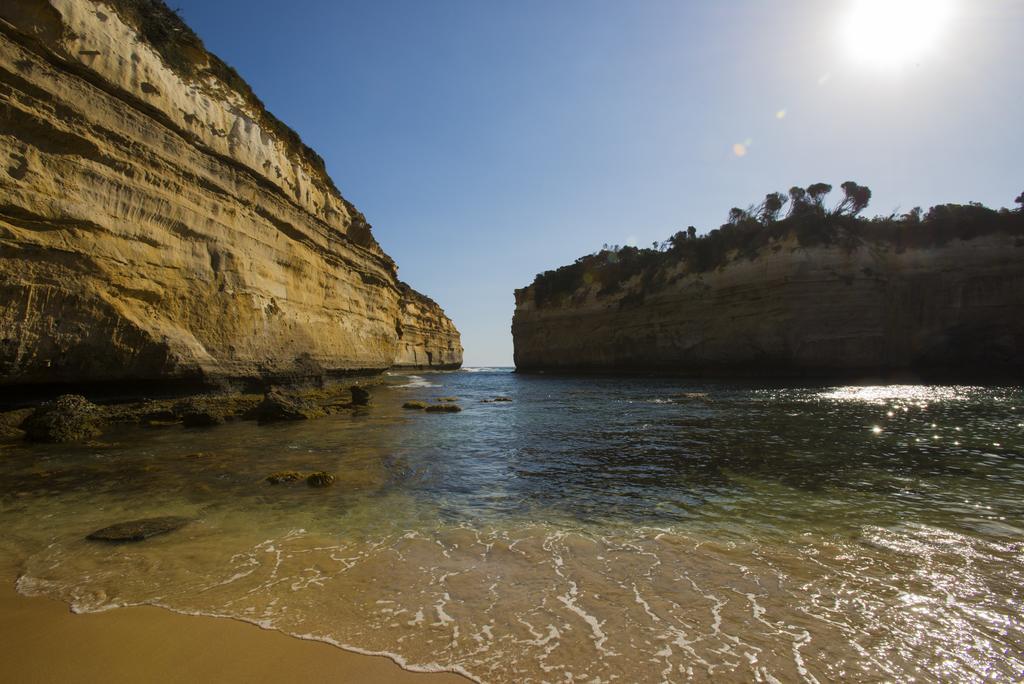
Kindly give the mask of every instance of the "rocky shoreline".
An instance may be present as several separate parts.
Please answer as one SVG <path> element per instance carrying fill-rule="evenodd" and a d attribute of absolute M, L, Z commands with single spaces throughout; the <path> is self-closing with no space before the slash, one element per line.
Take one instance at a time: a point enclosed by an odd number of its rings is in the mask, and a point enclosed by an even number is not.
<path fill-rule="evenodd" d="M 16 406 L 0 407 L 0 441 L 24 440 L 43 443 L 68 443 L 88 441 L 99 436 L 104 430 L 119 425 L 140 425 L 156 428 L 178 426 L 186 428 L 209 428 L 240 420 L 257 422 L 263 424 L 284 421 L 311 420 L 341 413 L 360 415 L 373 408 L 373 389 L 384 381 L 378 378 L 355 384 L 340 382 L 315 385 L 269 385 L 262 391 L 209 391 L 154 398 L 112 397 L 90 392 L 91 400 L 80 394 L 64 394 L 32 401 L 23 400 Z M 456 413 L 461 411 L 458 397 L 439 397 L 432 403 L 424 401 L 407 402 L 405 408 L 415 408 L 430 413 Z M 510 402 L 509 397 L 495 397 L 483 403 Z"/>
<path fill-rule="evenodd" d="M 113 403 L 93 403 L 81 395 L 65 394 L 31 407 L 10 410 L 0 413 L 0 438 L 12 439 L 21 438 L 38 442 L 61 443 L 82 441 L 99 435 L 103 428 L 119 424 L 136 424 L 158 427 L 181 425 L 187 428 L 213 427 L 234 420 L 252 420 L 262 423 L 292 420 L 309 420 L 337 413 L 358 411 L 370 404 L 370 394 L 366 387 L 337 385 L 329 388 L 288 388 L 272 387 L 264 393 L 219 393 L 199 394 L 176 398 L 152 399 Z"/>

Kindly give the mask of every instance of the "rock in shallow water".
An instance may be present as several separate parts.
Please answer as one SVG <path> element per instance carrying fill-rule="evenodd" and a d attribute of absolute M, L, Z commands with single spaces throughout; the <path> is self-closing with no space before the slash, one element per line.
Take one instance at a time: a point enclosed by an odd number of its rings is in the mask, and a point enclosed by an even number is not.
<path fill-rule="evenodd" d="M 427 408 L 428 404 L 424 402 L 420 401 L 411 401 L 403 403 L 402 408 L 405 409 L 422 410 Z"/>
<path fill-rule="evenodd" d="M 359 386 L 353 385 L 350 389 L 352 400 L 352 405 L 357 406 L 367 406 L 370 402 L 370 394 L 368 390 Z"/>
<path fill-rule="evenodd" d="M 332 485 L 335 481 L 335 476 L 326 472 L 317 472 L 308 476 L 307 483 L 310 487 L 326 487 Z"/>
<path fill-rule="evenodd" d="M 290 420 L 303 420 L 317 418 L 326 415 L 325 411 L 316 404 L 300 397 L 285 394 L 276 389 L 267 392 L 262 402 L 256 409 L 257 420 L 261 423 Z"/>
<path fill-rule="evenodd" d="M 426 407 L 425 411 L 438 413 L 443 412 L 453 413 L 456 412 L 460 412 L 462 409 L 457 405 L 449 403 L 442 404 L 437 404 Z"/>
<path fill-rule="evenodd" d="M 303 475 L 296 471 L 280 471 L 267 476 L 265 480 L 269 483 L 274 485 L 279 484 L 292 483 L 303 479 Z"/>
<path fill-rule="evenodd" d="M 220 425 L 226 422 L 226 416 L 224 410 L 214 405 L 212 401 L 199 397 L 193 397 L 180 402 L 175 406 L 174 413 L 179 416 L 186 427 L 204 427 Z"/>
<path fill-rule="evenodd" d="M 102 413 L 98 407 L 80 395 L 64 395 L 51 402 L 44 404 L 24 420 L 20 428 L 26 432 L 26 439 L 34 441 L 58 443 L 79 441 L 100 434 L 100 424 L 102 420 Z"/>
<path fill-rule="evenodd" d="M 188 518 L 175 516 L 165 516 L 128 521 L 109 526 L 93 532 L 86 537 L 88 540 L 110 542 L 134 542 L 143 540 L 179 529 L 192 520 Z"/>

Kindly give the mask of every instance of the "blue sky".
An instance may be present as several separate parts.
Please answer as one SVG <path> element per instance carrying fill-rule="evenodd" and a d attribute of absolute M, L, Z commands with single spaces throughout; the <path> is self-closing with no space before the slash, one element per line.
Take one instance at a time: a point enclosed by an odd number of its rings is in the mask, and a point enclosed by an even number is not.
<path fill-rule="evenodd" d="M 857 58 L 841 37 L 853 0 L 612 1 L 608 0 L 366 0 L 362 3 L 331 0 L 169 0 L 215 53 L 238 70 L 270 109 L 322 155 L 341 192 L 365 213 L 383 247 L 398 263 L 401 277 L 439 302 L 462 330 L 466 365 L 511 365 L 513 289 L 529 284 L 536 273 L 562 265 L 607 243 L 648 245 L 692 224 L 702 232 L 722 224 L 730 207 L 753 204 L 769 192 L 817 182 L 859 181 L 874 190 L 869 214 L 947 202 L 975 201 L 1007 207 L 1024 188 L 1020 133 L 1024 112 L 1024 2 L 1017 0 L 951 0 L 952 14 L 913 58 L 883 66 Z"/>

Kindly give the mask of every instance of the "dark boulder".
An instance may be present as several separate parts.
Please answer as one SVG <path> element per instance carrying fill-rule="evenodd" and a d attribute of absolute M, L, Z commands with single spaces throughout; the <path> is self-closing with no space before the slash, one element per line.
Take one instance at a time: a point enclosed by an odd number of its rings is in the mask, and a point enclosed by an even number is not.
<path fill-rule="evenodd" d="M 263 423 L 279 421 L 302 420 L 317 418 L 326 415 L 325 411 L 312 401 L 293 395 L 289 395 L 275 389 L 267 392 L 262 402 L 256 407 L 255 412 L 258 422 Z"/>
<path fill-rule="evenodd" d="M 367 406 L 370 402 L 370 395 L 369 391 L 362 387 L 356 385 L 349 388 L 352 396 L 351 402 L 353 406 Z"/>
<path fill-rule="evenodd" d="M 332 485 L 336 479 L 334 475 L 326 472 L 318 472 L 312 474 L 307 477 L 307 484 L 311 487 L 326 487 Z"/>
<path fill-rule="evenodd" d="M 38 408 L 22 422 L 21 426 L 26 438 L 33 441 L 59 443 L 79 441 L 96 436 L 101 432 L 100 427 L 103 418 L 101 410 L 83 397 L 78 395 L 64 395 L 51 402 L 47 402 Z"/>
<path fill-rule="evenodd" d="M 86 537 L 88 540 L 119 543 L 124 542 L 136 542 L 179 529 L 191 521 L 188 517 L 166 516 L 135 520 L 112 525 L 93 532 Z"/>

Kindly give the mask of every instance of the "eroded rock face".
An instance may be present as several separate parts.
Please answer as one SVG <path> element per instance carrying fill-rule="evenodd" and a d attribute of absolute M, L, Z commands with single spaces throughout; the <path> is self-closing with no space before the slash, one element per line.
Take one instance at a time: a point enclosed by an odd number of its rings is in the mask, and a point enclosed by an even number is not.
<path fill-rule="evenodd" d="M 398 327 L 399 342 L 395 363 L 397 367 L 412 369 L 455 369 L 461 367 L 463 350 L 458 331 L 437 303 L 414 290 L 405 283 L 401 283 L 402 295 L 399 304 L 401 312 Z"/>
<path fill-rule="evenodd" d="M 394 263 L 378 246 L 363 216 L 341 196 L 325 172 L 322 160 L 265 110 L 238 75 L 212 55 L 160 2 L 153 12 L 123 0 L 22 0 L 0 3 L 0 384 L 125 380 L 308 377 L 353 370 L 380 370 L 420 358 L 437 359 L 427 365 L 457 366 L 462 361 L 457 331 L 439 308 L 398 281 Z"/>
<path fill-rule="evenodd" d="M 519 291 L 512 327 L 517 369 L 525 371 L 677 371 L 761 373 L 849 373 L 927 369 L 938 372 L 1002 370 L 1018 377 L 1024 373 L 1024 241 L 1011 235 L 995 234 L 924 248 L 900 249 L 890 244 L 863 243 L 856 246 L 800 247 L 793 238 L 767 245 L 752 258 L 738 257 L 718 269 L 702 273 L 671 272 L 664 287 L 644 292 L 642 273 L 628 281 L 613 295 L 598 296 L 597 286 L 586 286 L 539 307 L 532 286 Z"/>

